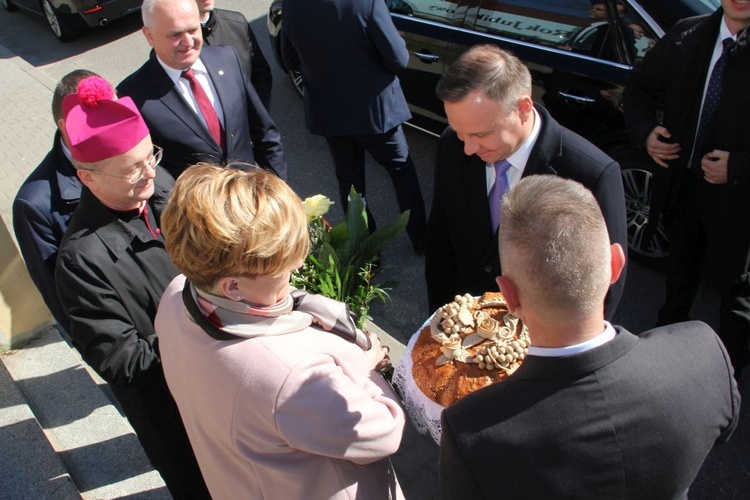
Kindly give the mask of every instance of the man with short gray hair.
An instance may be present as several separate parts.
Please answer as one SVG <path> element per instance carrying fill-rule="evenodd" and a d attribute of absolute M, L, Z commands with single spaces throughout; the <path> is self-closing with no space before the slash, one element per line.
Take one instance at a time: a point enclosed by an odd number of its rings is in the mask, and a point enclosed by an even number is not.
<path fill-rule="evenodd" d="M 235 50 L 227 46 L 204 46 L 198 7 L 195 0 L 145 0 L 142 6 L 143 34 L 153 49 L 147 62 L 118 85 L 118 93 L 133 99 L 147 124 L 155 142 L 164 148 L 163 165 L 176 179 L 187 166 L 202 161 L 218 164 L 241 162 L 273 170 L 282 180 L 287 178 L 287 168 L 281 144 L 280 133 L 248 79 Z"/>
<path fill-rule="evenodd" d="M 523 182 L 524 188 L 508 194 L 501 210 L 502 224 L 499 230 L 499 239 L 504 243 L 500 248 L 500 260 L 508 265 L 509 272 L 499 279 L 504 281 L 509 276 L 518 277 L 513 283 L 522 288 L 521 295 L 536 307 L 537 313 L 560 325 L 571 323 L 579 328 L 581 319 L 592 317 L 599 326 L 602 321 L 602 302 L 610 283 L 617 280 L 626 260 L 620 244 L 610 244 L 606 226 L 597 203 L 589 191 L 577 182 L 564 182 L 553 176 L 540 176 Z"/>
<path fill-rule="evenodd" d="M 712 445 L 728 440 L 738 422 L 740 399 L 726 350 L 710 327 L 697 321 L 649 330 L 637 336 L 605 321 L 603 304 L 609 285 L 617 280 L 626 260 L 620 244 L 612 244 L 596 198 L 580 183 L 543 174 L 523 179 L 506 196 L 501 208 L 500 258 L 504 272 L 497 280 L 511 310 L 528 328 L 531 345 L 522 366 L 505 381 L 474 392 L 443 411 L 440 456 L 440 480 L 443 499 L 496 498 L 499 490 L 506 498 L 605 498 L 609 499 L 684 498 Z"/>

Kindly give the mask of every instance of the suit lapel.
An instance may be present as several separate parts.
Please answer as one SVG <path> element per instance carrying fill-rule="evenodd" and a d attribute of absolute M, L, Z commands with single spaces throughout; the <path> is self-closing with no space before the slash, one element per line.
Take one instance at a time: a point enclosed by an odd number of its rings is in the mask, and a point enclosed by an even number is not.
<path fill-rule="evenodd" d="M 465 175 L 465 185 L 468 186 L 467 200 L 472 219 L 478 221 L 479 227 L 490 227 L 489 210 L 489 205 L 486 187 L 486 163 L 482 161 L 478 156 L 474 155 L 467 159 L 467 164 L 463 170 Z"/>
<path fill-rule="evenodd" d="M 473 155 L 467 159 L 467 162 L 463 170 L 465 175 L 465 185 L 468 186 L 467 191 L 467 201 L 472 220 L 476 221 L 478 228 L 483 228 L 482 233 L 477 235 L 477 239 L 476 244 L 483 246 L 487 249 L 482 262 L 497 260 L 498 252 L 497 232 L 491 230 L 491 223 L 489 215 L 489 203 L 487 191 L 487 180 L 486 163 L 477 156 Z M 482 241 L 481 238 L 489 238 Z"/>
<path fill-rule="evenodd" d="M 150 60 L 151 66 L 151 72 L 154 77 L 150 80 L 159 88 L 160 102 L 198 136 L 218 152 L 221 153 L 221 149 L 196 114 L 190 107 L 178 90 L 176 85 L 169 77 L 158 62 L 153 52 Z"/>
<path fill-rule="evenodd" d="M 544 108 L 534 105 L 541 119 L 541 126 L 539 134 L 530 154 L 529 159 L 521 177 L 526 177 L 530 175 L 557 175 L 557 171 L 554 167 L 555 159 L 562 156 L 562 130 L 560 126 L 549 114 Z"/>
<path fill-rule="evenodd" d="M 226 77 L 226 70 L 221 63 L 211 56 L 212 50 L 205 47 L 200 58 L 206 68 L 208 75 L 216 91 L 216 97 L 219 101 L 224 120 L 224 128 L 227 144 L 227 149 L 229 149 L 229 140 L 230 134 L 225 132 L 229 130 L 234 130 L 231 125 L 230 121 L 233 117 L 233 113 L 225 112 L 228 108 L 225 102 L 230 93 L 228 86 L 228 81 Z"/>

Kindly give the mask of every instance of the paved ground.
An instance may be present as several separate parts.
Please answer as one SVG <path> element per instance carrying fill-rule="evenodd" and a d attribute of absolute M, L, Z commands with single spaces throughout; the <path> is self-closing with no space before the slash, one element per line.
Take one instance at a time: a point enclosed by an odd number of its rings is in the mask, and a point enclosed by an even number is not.
<path fill-rule="evenodd" d="M 87 48 L 97 44 L 85 39 L 78 45 L 59 46 L 56 52 L 37 51 L 33 67 L 0 44 L 0 97 L 4 117 L 0 125 L 0 207 L 3 219 L 9 228 L 9 206 L 18 186 L 49 148 L 53 130 L 49 112 L 50 93 L 55 81 L 49 75 L 57 77 L 75 67 L 82 66 L 98 69 L 87 57 L 101 58 L 105 47 Z M 331 196 L 336 192 L 324 142 L 304 132 L 301 108 L 289 83 L 272 62 L 275 73 L 274 117 L 282 130 L 289 162 L 293 167 L 290 182 L 302 196 L 321 193 Z M 407 239 L 401 238 L 384 253 L 385 278 L 401 281 L 393 293 L 394 302 L 376 305 L 373 311 L 374 320 L 400 342 L 405 342 L 428 313 L 422 276 L 423 258 L 412 254 Z M 730 443 L 713 451 L 693 488 L 691 499 L 750 498 L 750 409 L 745 401 L 741 425 Z M 394 459 L 407 498 L 418 500 L 436 498 L 436 468 L 438 447 L 408 427 L 402 448 Z M 661 297 L 661 274 L 657 271 L 631 263 L 626 290 L 615 321 L 638 333 L 652 324 Z M 369 194 L 379 221 L 389 221 L 395 214 L 395 202 L 388 178 L 378 166 L 370 165 L 368 171 Z M 413 149 L 428 206 L 431 200 L 431 163 L 434 156 L 434 142 L 410 130 L 407 134 Z M 698 315 L 715 325 L 715 296 L 706 290 L 701 296 L 696 308 Z M 267 56 L 272 57 L 263 32 L 263 19 L 257 18 L 254 25 Z M 19 24 L 7 25 L 6 36 L 11 30 L 24 31 L 20 24 L 36 22 L 32 18 L 17 17 Z M 135 69 L 122 64 L 113 81 Z M 50 67 L 50 61 L 71 60 L 65 71 L 61 65 Z M 118 64 L 127 51 L 110 49 Z M 746 394 L 750 385 L 747 375 L 742 383 Z M 333 217 L 340 217 L 339 207 L 334 207 Z M 131 26 L 124 31 L 134 31 Z"/>
<path fill-rule="evenodd" d="M 0 122 L 0 187 L 0 210 L 7 228 L 11 227 L 9 210 L 18 188 L 32 169 L 36 166 L 50 148 L 54 127 L 49 106 L 55 83 L 33 67 L 0 44 L 0 81 L 2 85 L 2 97 L 3 118 Z"/>

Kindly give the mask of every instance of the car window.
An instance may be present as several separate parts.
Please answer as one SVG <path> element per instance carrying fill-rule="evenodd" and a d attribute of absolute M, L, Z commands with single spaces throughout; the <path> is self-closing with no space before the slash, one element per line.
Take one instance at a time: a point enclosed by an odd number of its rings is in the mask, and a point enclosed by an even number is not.
<path fill-rule="evenodd" d="M 636 64 L 640 62 L 648 51 L 656 44 L 658 37 L 644 20 L 634 13 L 629 13 L 625 21 L 625 29 L 631 30 L 633 37 L 635 50 L 634 51 L 635 60 L 633 62 Z"/>
<path fill-rule="evenodd" d="M 531 1 L 511 0 L 480 0 L 478 10 L 476 14 L 476 30 L 525 41 L 551 46 L 557 46 L 569 39 L 573 33 L 588 25 L 588 13 L 591 3 L 587 0 L 535 0 Z"/>
<path fill-rule="evenodd" d="M 610 61 L 631 63 L 636 56 L 637 51 L 634 32 L 626 26 L 627 8 L 620 2 L 616 2 L 616 12 L 609 13 L 605 1 L 585 0 L 481 0 L 476 16 L 475 30 L 542 45 L 556 47 Z M 612 15 L 617 15 L 618 19 L 613 19 Z"/>
<path fill-rule="evenodd" d="M 450 24 L 453 22 L 458 4 L 453 2 L 437 0 L 387 0 L 388 7 L 391 12 L 415 17 L 428 20 Z"/>

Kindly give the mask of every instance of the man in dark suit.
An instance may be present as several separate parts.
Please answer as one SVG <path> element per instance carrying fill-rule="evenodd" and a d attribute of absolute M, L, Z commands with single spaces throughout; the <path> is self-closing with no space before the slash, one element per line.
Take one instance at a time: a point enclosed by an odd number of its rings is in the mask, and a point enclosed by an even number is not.
<path fill-rule="evenodd" d="M 272 76 L 271 69 L 258 43 L 255 35 L 249 23 L 243 14 L 239 12 L 215 8 L 215 0 L 197 0 L 200 16 L 203 39 L 206 45 L 229 45 L 236 50 L 251 82 L 266 109 L 270 112 L 272 88 Z"/>
<path fill-rule="evenodd" d="M 145 0 L 142 7 L 144 25 L 143 32 L 153 50 L 148 61 L 118 85 L 118 94 L 132 98 L 149 126 L 154 142 L 164 149 L 163 165 L 175 178 L 187 167 L 199 161 L 218 163 L 233 161 L 255 164 L 273 170 L 281 179 L 286 179 L 287 170 L 278 130 L 247 78 L 236 51 L 226 46 L 203 46 L 198 8 L 194 0 Z"/>
<path fill-rule="evenodd" d="M 284 64 L 288 69 L 300 69 L 304 85 L 304 102 L 307 127 L 311 133 L 326 137 L 335 167 L 342 207 L 346 209 L 351 185 L 365 199 L 365 151 L 385 168 L 394 185 L 400 211 L 411 210 L 406 230 L 415 250 L 421 252 L 424 246 L 425 209 L 418 179 L 402 127 L 411 116 L 397 75 L 406 69 L 410 57 L 405 43 L 394 26 L 385 2 L 381 0 L 283 0 L 283 27 L 280 37 Z M 369 229 L 375 230 L 375 221 L 368 209 Z"/>
<path fill-rule="evenodd" d="M 71 161 L 72 157 L 64 137 L 60 132 L 64 126 L 62 102 L 66 96 L 76 92 L 79 81 L 96 74 L 86 70 L 75 70 L 61 78 L 54 91 L 52 101 L 52 114 L 57 128 L 52 149 L 37 168 L 29 176 L 19 190 L 13 203 L 13 225 L 16 237 L 29 274 L 42 296 L 45 303 L 66 336 L 69 330 L 68 319 L 62 308 L 55 286 L 54 274 L 59 246 L 69 222 L 79 202 L 81 191 L 81 185 Z"/>
<path fill-rule="evenodd" d="M 627 235 L 624 193 L 619 165 L 589 142 L 558 124 L 542 106 L 533 104 L 530 72 L 519 59 L 494 45 L 472 47 L 453 63 L 438 83 L 437 94 L 443 101 L 450 126 L 440 139 L 435 172 L 433 203 L 428 222 L 426 253 L 426 275 L 429 307 L 433 310 L 450 301 L 457 294 L 471 293 L 475 295 L 496 289 L 494 278 L 500 274 L 497 236 L 499 202 L 490 210 L 492 196 L 513 187 L 524 176 L 547 174 L 573 179 L 583 184 L 593 192 L 604 214 L 611 241 L 627 248 Z M 607 319 L 613 316 L 624 286 L 624 272 L 610 290 L 605 305 Z"/>
<path fill-rule="evenodd" d="M 701 280 L 702 267 L 721 295 L 719 334 L 732 358 L 736 374 L 750 364 L 750 223 L 750 127 L 746 126 L 750 96 L 750 6 L 745 2 L 722 0 L 722 7 L 710 15 L 686 19 L 679 22 L 647 53 L 641 65 L 634 69 L 624 95 L 625 117 L 633 142 L 642 146 L 659 167 L 655 167 L 650 216 L 651 223 L 663 215 L 670 246 L 666 277 L 665 301 L 659 312 L 659 325 L 688 320 Z"/>
<path fill-rule="evenodd" d="M 70 327 L 69 333 L 82 357 L 110 386 L 152 464 L 161 474 L 174 499 L 210 498 L 175 403 L 168 389 L 161 364 L 153 322 L 160 298 L 166 286 L 178 273 L 168 257 L 159 225 L 174 180 L 159 164 L 163 151 L 152 143 L 148 129 L 133 101 L 126 97 L 117 98 L 113 88 L 103 79 L 95 76 L 81 80 L 77 91 L 63 99 L 64 127 L 62 131 L 69 147 L 76 173 L 82 185 L 79 205 L 60 244 L 55 274 L 58 295 Z"/>
<path fill-rule="evenodd" d="M 443 499 L 519 498 L 664 499 L 684 498 L 711 447 L 728 439 L 739 421 L 740 398 L 727 353 L 718 337 L 705 323 L 693 322 L 655 329 L 636 336 L 603 320 L 603 301 L 609 287 L 623 270 L 626 259 L 619 243 L 611 244 L 600 208 L 592 194 L 579 183 L 553 176 L 533 176 L 522 179 L 503 201 L 499 237 L 503 274 L 497 280 L 510 308 L 528 327 L 531 345 L 522 366 L 505 381 L 473 393 L 443 411 L 440 456 L 440 480 Z"/>

